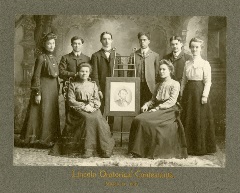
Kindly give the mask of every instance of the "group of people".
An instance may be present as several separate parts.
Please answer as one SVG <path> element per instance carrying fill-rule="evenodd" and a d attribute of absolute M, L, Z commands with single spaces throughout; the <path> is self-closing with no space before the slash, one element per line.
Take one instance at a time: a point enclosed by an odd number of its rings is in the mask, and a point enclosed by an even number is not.
<path fill-rule="evenodd" d="M 115 143 L 111 133 L 115 117 L 109 117 L 108 122 L 102 115 L 104 111 L 106 77 L 112 77 L 115 57 L 120 56 L 112 46 L 113 38 L 111 33 L 103 32 L 100 36 L 102 48 L 90 58 L 82 53 L 84 41 L 80 36 L 74 36 L 71 40 L 72 52 L 62 57 L 59 65 L 53 54 L 55 46 L 56 35 L 52 33 L 46 34 L 43 38 L 43 47 L 42 54 L 37 57 L 31 84 L 31 95 L 20 137 L 24 146 L 40 148 L 50 148 L 49 154 L 59 156 L 63 155 L 87 158 L 94 156 L 99 156 L 105 158 L 111 157 Z M 189 155 L 202 155 L 216 152 L 214 124 L 209 98 L 211 83 L 211 68 L 209 63 L 201 57 L 201 49 L 203 45 L 203 41 L 197 38 L 192 38 L 189 44 L 192 56 L 184 53 L 182 39 L 178 35 L 170 38 L 171 53 L 160 59 L 159 55 L 149 48 L 151 38 L 149 33 L 140 32 L 137 37 L 141 48 L 135 51 L 135 60 L 136 76 L 140 78 L 140 103 L 142 112 L 133 119 L 130 130 L 128 150 L 128 156 L 135 158 L 139 157 L 152 159 L 159 158 L 185 158 Z M 71 79 L 66 96 L 65 111 L 66 118 L 64 130 L 60 131 L 60 124 L 58 100 L 59 86 L 58 77 L 62 79 L 64 85 Z M 123 76 L 123 71 L 119 70 L 117 76 Z M 130 72 L 127 76 L 133 76 Z"/>

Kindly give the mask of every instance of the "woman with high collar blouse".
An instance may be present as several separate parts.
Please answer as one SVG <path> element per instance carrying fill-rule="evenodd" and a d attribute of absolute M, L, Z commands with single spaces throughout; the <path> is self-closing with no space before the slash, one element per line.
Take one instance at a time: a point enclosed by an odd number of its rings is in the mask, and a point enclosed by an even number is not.
<path fill-rule="evenodd" d="M 56 35 L 52 33 L 48 33 L 42 38 L 43 44 L 43 49 L 41 54 L 37 57 L 34 68 L 34 72 L 32 77 L 31 86 L 31 90 L 32 90 L 25 120 L 22 128 L 20 138 L 23 145 L 29 147 L 43 148 L 47 148 L 52 147 L 57 138 L 60 136 L 60 124 L 59 111 L 58 96 L 59 90 L 58 75 L 59 73 L 57 60 L 53 54 L 55 47 L 55 43 Z"/>
<path fill-rule="evenodd" d="M 135 117 L 133 120 L 130 131 L 128 152 L 131 157 L 137 158 L 137 157 L 154 159 L 157 158 L 187 158 L 186 144 L 184 132 L 179 116 L 179 107 L 180 106 L 176 105 L 180 89 L 180 83 L 170 78 L 174 71 L 174 67 L 170 62 L 166 60 L 160 61 L 159 72 L 161 80 L 160 83 L 156 84 L 154 93 L 151 100 L 144 104 L 141 109 L 143 113 Z"/>
<path fill-rule="evenodd" d="M 89 76 L 92 70 L 91 65 L 87 63 L 82 63 L 79 67 L 78 75 L 73 82 L 70 83 L 67 95 L 67 100 L 69 108 L 64 129 L 63 129 L 61 138 L 54 146 L 48 154 L 57 156 L 62 155 L 74 157 L 89 158 L 93 156 L 98 155 L 103 158 L 107 158 L 111 157 L 113 149 L 115 142 L 111 135 L 110 128 L 107 122 L 103 117 L 100 111 L 101 104 L 98 92 L 98 88 L 96 82 L 90 80 Z"/>
<path fill-rule="evenodd" d="M 187 146 L 188 150 L 188 154 L 193 155 L 203 155 L 216 152 L 215 136 L 215 132 L 213 116 L 210 104 L 209 96 L 211 84 L 211 67 L 208 61 L 202 59 L 201 55 L 201 51 L 203 44 L 203 40 L 196 38 L 192 38 L 189 43 L 189 47 L 193 56 L 192 60 L 186 62 L 183 73 L 183 77 L 181 83 L 181 90 L 182 102 L 183 108 L 182 119 L 185 130 Z"/>

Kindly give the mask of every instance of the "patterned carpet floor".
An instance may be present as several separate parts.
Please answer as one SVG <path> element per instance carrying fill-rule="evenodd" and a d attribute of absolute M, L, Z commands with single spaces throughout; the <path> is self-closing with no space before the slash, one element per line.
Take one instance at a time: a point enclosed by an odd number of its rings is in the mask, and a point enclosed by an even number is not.
<path fill-rule="evenodd" d="M 105 158 L 93 157 L 85 159 L 73 157 L 60 157 L 52 156 L 48 155 L 48 150 L 44 149 L 22 148 L 14 147 L 13 152 L 13 162 L 14 166 L 109 166 L 132 167 L 225 167 L 225 145 L 224 141 L 218 142 L 217 148 L 217 152 L 213 154 L 209 155 L 199 156 L 190 156 L 186 159 L 153 159 L 155 160 L 144 158 L 129 158 L 127 155 L 127 143 L 128 142 L 124 141 L 123 146 L 119 148 L 119 142 L 117 147 L 114 148 L 114 155 L 110 158 Z"/>

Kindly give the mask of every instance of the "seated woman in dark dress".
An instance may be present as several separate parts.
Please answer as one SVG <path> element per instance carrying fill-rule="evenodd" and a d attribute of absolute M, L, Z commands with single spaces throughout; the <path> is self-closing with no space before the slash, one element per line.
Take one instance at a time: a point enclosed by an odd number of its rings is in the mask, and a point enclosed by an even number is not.
<path fill-rule="evenodd" d="M 174 69 L 173 65 L 167 60 L 161 60 L 160 63 L 160 68 L 159 72 L 161 79 L 160 83 L 156 84 L 154 93 L 151 100 L 144 104 L 141 109 L 143 113 L 135 117 L 132 123 L 130 131 L 129 142 L 129 147 L 128 151 L 132 157 L 138 157 L 154 159 L 155 158 L 186 158 L 187 156 L 185 136 L 183 127 L 179 118 L 179 108 L 176 104 L 180 89 L 180 84 L 176 81 L 171 78 L 171 74 L 173 73 Z"/>
<path fill-rule="evenodd" d="M 83 154 L 82 157 L 84 158 L 88 158 L 98 154 L 99 155 L 104 158 L 108 158 L 111 156 L 115 142 L 113 138 L 111 137 L 110 128 L 106 121 L 103 117 L 99 109 L 101 104 L 98 93 L 98 88 L 95 82 L 89 81 L 89 75 L 92 69 L 89 63 L 82 63 L 79 68 L 78 76 L 74 82 L 70 83 L 69 88 L 67 95 L 68 104 L 70 108 L 66 118 L 65 128 L 63 129 L 61 140 L 53 147 L 49 153 L 51 155 L 62 155 L 75 156 Z"/>

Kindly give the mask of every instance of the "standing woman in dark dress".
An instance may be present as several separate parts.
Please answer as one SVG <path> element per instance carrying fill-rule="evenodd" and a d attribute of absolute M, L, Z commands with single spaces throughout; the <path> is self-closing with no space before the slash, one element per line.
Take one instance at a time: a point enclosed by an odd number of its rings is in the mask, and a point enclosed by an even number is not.
<path fill-rule="evenodd" d="M 144 104 L 141 109 L 143 113 L 135 117 L 133 120 L 130 131 L 128 151 L 132 157 L 138 157 L 154 159 L 157 158 L 186 158 L 187 156 L 186 144 L 183 127 L 179 117 L 179 108 L 176 104 L 180 89 L 180 85 L 178 81 L 173 80 L 171 77 L 174 71 L 174 67 L 170 62 L 166 60 L 160 61 L 159 72 L 161 80 L 160 83 L 156 84 L 154 93 L 151 100 Z"/>
<path fill-rule="evenodd" d="M 201 58 L 201 50 L 203 43 L 203 41 L 197 38 L 192 38 L 189 43 L 189 47 L 193 56 L 192 60 L 186 62 L 184 69 L 183 76 L 181 84 L 181 92 L 183 108 L 182 119 L 185 130 L 188 152 L 188 154 L 193 155 L 202 155 L 216 152 L 215 136 L 214 121 L 209 99 L 209 95 L 211 84 L 211 67 L 208 61 Z"/>
<path fill-rule="evenodd" d="M 43 148 L 47 148 L 52 146 L 57 138 L 60 136 L 60 121 L 59 117 L 58 94 L 59 89 L 58 76 L 59 72 L 58 68 L 58 64 L 56 59 L 53 55 L 55 44 L 56 35 L 52 33 L 47 33 L 43 38 L 43 47 L 42 54 L 37 57 L 34 68 L 34 72 L 32 77 L 31 86 L 31 94 L 26 116 L 21 132 L 20 138 L 23 144 L 29 147 Z"/>

